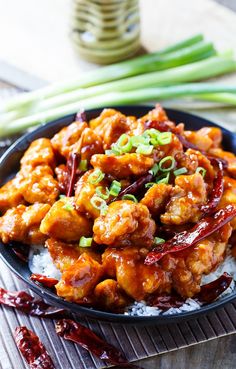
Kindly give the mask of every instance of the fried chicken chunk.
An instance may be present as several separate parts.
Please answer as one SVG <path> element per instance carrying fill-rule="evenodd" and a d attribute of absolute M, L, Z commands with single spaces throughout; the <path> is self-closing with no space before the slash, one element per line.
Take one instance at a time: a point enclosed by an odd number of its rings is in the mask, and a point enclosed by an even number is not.
<path fill-rule="evenodd" d="M 212 148 L 219 148 L 221 144 L 222 140 L 222 132 L 220 128 L 214 127 L 204 127 L 197 131 L 200 136 L 206 137 L 210 138 L 212 142 L 211 147 Z"/>
<path fill-rule="evenodd" d="M 228 241 L 232 231 L 231 225 L 227 224 L 218 231 L 189 249 L 175 254 L 169 254 L 163 257 L 160 263 L 161 267 L 167 272 L 171 272 L 173 288 L 183 297 L 191 297 L 198 293 L 200 290 L 201 281 L 203 274 L 209 274 L 223 261 Z"/>
<path fill-rule="evenodd" d="M 221 158 L 227 161 L 228 165 L 227 169 L 228 173 L 234 177 L 236 177 L 236 157 L 233 153 L 226 151 L 223 150 L 219 148 L 212 148 L 209 152 L 210 154 L 219 158 Z"/>
<path fill-rule="evenodd" d="M 20 185 L 22 179 L 21 178 L 16 176 L 16 177 L 9 181 L 0 188 L 0 212 L 3 213 L 10 208 L 15 207 L 25 202 L 21 192 Z"/>
<path fill-rule="evenodd" d="M 207 151 L 212 147 L 214 146 L 214 143 L 209 134 L 204 130 L 200 130 L 196 131 L 184 131 L 183 133 L 186 139 L 193 144 L 198 147 L 198 149 L 203 151 Z"/>
<path fill-rule="evenodd" d="M 56 267 L 62 272 L 63 272 L 76 262 L 81 254 L 85 253 L 89 255 L 95 260 L 99 262 L 101 261 L 101 256 L 90 248 L 79 247 L 79 245 L 77 244 L 67 243 L 51 238 L 47 240 L 45 244 L 48 249 L 49 252 Z"/>
<path fill-rule="evenodd" d="M 55 161 L 53 149 L 52 145 L 49 139 L 45 138 L 41 138 L 32 142 L 29 147 L 26 151 L 21 160 L 21 166 L 23 167 L 29 167 L 33 168 L 40 165 L 47 165 L 53 168 L 55 167 Z"/>
<path fill-rule="evenodd" d="M 81 157 L 81 160 L 86 160 L 89 162 L 92 156 L 92 155 L 102 153 L 104 152 L 103 147 L 102 139 L 90 128 L 85 128 L 82 133 L 80 138 L 78 142 L 74 144 L 73 148 L 73 152 L 75 152 L 80 153 Z"/>
<path fill-rule="evenodd" d="M 45 217 L 42 222 L 40 227 L 40 231 L 50 237 L 55 238 L 66 241 L 66 242 L 77 241 L 83 236 L 87 236 L 91 235 L 92 227 L 91 222 L 83 215 L 76 211 L 76 210 L 73 206 L 74 198 L 66 198 L 66 200 L 62 199 L 54 203 L 50 210 Z"/>
<path fill-rule="evenodd" d="M 220 203 L 218 207 L 219 209 L 227 205 L 236 205 L 236 180 L 231 178 L 227 176 L 224 176 L 224 190 Z M 234 231 L 235 229 L 236 231 L 236 216 L 230 223 Z"/>
<path fill-rule="evenodd" d="M 148 208 L 142 204 L 137 204 L 128 200 L 120 201 L 116 201 L 110 204 L 106 214 L 99 217 L 95 220 L 93 229 L 95 242 L 99 244 L 103 244 L 116 247 L 133 245 L 144 246 L 151 246 L 153 242 L 153 238 L 156 227 L 155 223 L 151 218 Z"/>
<path fill-rule="evenodd" d="M 118 282 L 112 279 L 106 279 L 98 284 L 95 288 L 94 293 L 96 300 L 100 307 L 101 307 L 107 310 L 114 311 L 118 311 L 126 306 L 131 302 L 130 299 L 119 286 Z"/>
<path fill-rule="evenodd" d="M 88 126 L 86 122 L 74 121 L 76 122 L 74 122 L 68 126 L 63 128 L 56 134 L 55 134 L 51 140 L 51 143 L 55 151 L 59 152 L 60 154 L 68 159 L 68 158 L 70 154 L 73 150 L 74 144 L 76 144 L 79 140 L 82 134 L 82 133 Z"/>
<path fill-rule="evenodd" d="M 142 249 L 135 247 L 128 247 L 124 249 L 107 248 L 102 257 L 105 273 L 112 277 L 116 277 L 118 283 L 128 296 L 138 301 L 143 299 L 149 295 L 155 292 L 161 293 L 170 291 L 170 285 L 169 273 L 164 271 L 158 264 L 148 266 L 144 264 L 145 255 Z"/>
<path fill-rule="evenodd" d="M 87 254 L 83 253 L 78 260 L 63 272 L 61 279 L 55 287 L 58 295 L 64 298 L 69 301 L 80 302 L 84 298 L 92 294 L 95 287 L 100 280 L 103 274 L 103 267 L 96 261 Z"/>
<path fill-rule="evenodd" d="M 194 150 L 192 149 L 188 149 L 186 152 L 186 154 L 190 159 L 192 162 L 196 161 L 197 163 L 197 167 L 201 167 L 205 169 L 206 171 L 205 177 L 203 178 L 207 181 L 206 182 L 212 183 L 214 179 L 215 175 L 215 172 L 213 167 L 209 159 L 199 151 Z"/>
<path fill-rule="evenodd" d="M 153 158 L 140 154 L 132 153 L 130 154 L 128 153 L 120 156 L 96 154 L 92 156 L 91 163 L 94 168 L 99 168 L 103 173 L 110 174 L 118 179 L 125 178 L 132 175 L 136 176 L 140 176 L 145 174 L 150 169 L 151 169 L 154 164 Z"/>
<path fill-rule="evenodd" d="M 155 217 L 159 216 L 165 208 L 166 205 L 170 197 L 172 189 L 172 187 L 173 186 L 162 183 L 158 184 L 155 184 L 146 192 L 144 197 L 143 198 L 140 203 L 147 206 L 152 216 Z"/>
<path fill-rule="evenodd" d="M 59 195 L 59 186 L 57 181 L 53 177 L 53 171 L 49 166 L 45 165 L 43 166 L 38 166 L 31 172 L 29 174 L 22 182 L 21 187 L 21 192 L 26 202 L 34 204 L 36 202 L 53 204 Z"/>
<path fill-rule="evenodd" d="M 88 171 L 81 177 L 77 183 L 76 188 L 75 194 L 76 202 L 76 209 L 82 213 L 87 213 L 94 219 L 96 219 L 100 214 L 100 210 L 93 206 L 91 202 L 91 198 L 96 194 L 96 188 L 101 186 L 105 194 L 105 188 L 109 185 L 106 180 L 102 180 L 102 181 L 96 184 L 93 184 L 88 181 L 88 177 L 95 171 L 91 170 L 89 171 Z"/>
<path fill-rule="evenodd" d="M 113 109 L 104 109 L 100 115 L 100 116 L 90 121 L 90 128 L 102 139 L 103 145 L 104 150 L 109 149 L 113 143 L 115 143 L 123 133 L 126 133 L 130 130 L 130 126 L 136 121 L 136 117 L 127 117 L 121 113 Z"/>
<path fill-rule="evenodd" d="M 183 175 L 176 177 L 175 182 L 175 186 L 172 190 L 171 195 L 171 199 L 168 204 L 166 208 L 166 212 L 161 216 L 161 221 L 165 224 L 174 224 L 178 225 L 183 224 L 190 222 L 197 222 L 201 214 L 199 207 L 205 203 L 207 196 L 206 189 L 206 185 L 201 174 L 197 173 L 192 175 Z"/>
<path fill-rule="evenodd" d="M 39 227 L 42 220 L 49 210 L 51 205 L 45 204 L 41 204 L 37 203 L 30 206 L 20 205 L 14 208 L 9 209 L 0 219 L 0 236 L 3 243 L 8 243 L 12 241 L 16 241 L 21 242 L 27 244 L 42 244 L 46 239 L 45 235 L 40 232 Z"/>

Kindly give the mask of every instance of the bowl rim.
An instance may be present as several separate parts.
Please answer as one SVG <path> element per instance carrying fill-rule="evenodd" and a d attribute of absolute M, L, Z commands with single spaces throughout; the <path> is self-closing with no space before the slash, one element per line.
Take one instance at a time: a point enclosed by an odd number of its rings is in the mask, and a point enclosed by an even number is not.
<path fill-rule="evenodd" d="M 182 320 L 193 319 L 222 307 L 236 298 L 236 290 L 220 299 L 217 300 L 210 304 L 203 305 L 200 309 L 184 312 L 167 315 L 147 316 L 132 316 L 118 313 L 114 313 L 98 310 L 88 307 L 82 306 L 76 303 L 67 301 L 57 295 L 52 291 L 40 285 L 36 284 L 28 278 L 21 274 L 12 264 L 13 259 L 8 251 L 3 247 L 7 246 L 0 242 L 0 256 L 3 261 L 14 274 L 28 285 L 31 290 L 54 305 L 64 308 L 74 313 L 92 318 L 100 319 L 102 321 L 111 321 L 115 323 L 131 323 L 152 324 L 150 323 L 162 324 L 175 323 Z M 54 120 L 38 127 L 32 131 L 25 134 L 15 141 L 5 152 L 0 159 L 0 167 L 5 166 L 9 155 L 18 150 L 21 145 L 26 142 L 29 144 L 34 140 L 36 135 L 40 133 L 43 135 L 44 131 L 61 124 L 65 121 L 65 125 L 69 125 L 75 117 L 76 113 Z M 236 140 L 236 133 L 234 133 L 208 119 L 183 111 L 176 109 L 164 108 L 167 114 L 181 115 L 183 120 L 191 119 L 200 121 L 205 125 L 217 127 L 221 129 L 225 133 Z M 139 109 L 150 110 L 154 105 L 134 105 L 116 106 L 115 109 L 120 110 Z M 105 108 L 101 107 L 101 108 L 90 109 L 86 110 L 86 113 L 91 114 L 98 114 Z M 28 267 L 19 260 L 19 270 L 22 267 Z"/>

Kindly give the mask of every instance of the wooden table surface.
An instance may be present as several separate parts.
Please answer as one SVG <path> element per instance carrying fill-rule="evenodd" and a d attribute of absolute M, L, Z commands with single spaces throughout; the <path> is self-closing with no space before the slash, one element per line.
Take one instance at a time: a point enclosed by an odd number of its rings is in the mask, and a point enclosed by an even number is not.
<path fill-rule="evenodd" d="M 71 77 L 84 71 L 95 67 L 79 59 L 72 49 L 68 39 L 68 23 L 64 20 L 69 17 L 67 1 L 63 0 L 43 0 L 39 2 L 34 0 L 0 0 L 0 59 L 4 59 L 20 68 L 24 69 L 41 78 L 50 81 L 57 81 L 63 78 Z M 236 32 L 236 16 L 224 7 L 215 7 L 213 1 L 209 0 L 188 1 L 184 0 L 140 0 L 142 9 L 143 32 L 142 37 L 143 43 L 148 50 L 154 50 L 191 33 L 202 31 L 217 43 L 218 47 L 232 47 L 236 50 L 235 36 Z M 236 369 L 236 334 L 226 337 L 152 358 L 139 361 L 143 368 L 156 369 Z M 158 6 L 162 7 L 167 3 L 171 5 L 168 9 L 172 18 L 178 6 L 179 14 L 171 31 L 167 20 L 163 19 L 162 23 L 155 21 L 155 17 L 159 19 L 157 14 Z M 236 11 L 236 0 L 214 0 L 220 3 Z M 235 111 L 223 113 L 226 122 L 230 125 L 235 121 Z M 159 29 L 160 38 L 156 37 Z M 56 27 L 60 23 L 63 27 Z M 151 5 L 154 11 L 150 12 Z M 61 41 L 55 43 L 56 39 Z"/>

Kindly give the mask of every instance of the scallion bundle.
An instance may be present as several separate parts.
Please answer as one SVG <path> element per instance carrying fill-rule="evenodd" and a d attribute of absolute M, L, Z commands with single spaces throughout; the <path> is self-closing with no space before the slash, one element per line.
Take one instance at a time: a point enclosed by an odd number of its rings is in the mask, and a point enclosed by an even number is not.
<path fill-rule="evenodd" d="M 86 73 L 82 76 L 78 76 L 74 80 L 52 85 L 36 91 L 22 94 L 0 105 L 0 136 L 10 135 L 24 130 L 30 127 L 41 124 L 68 114 L 72 114 L 81 109 L 122 105 L 150 101 L 155 101 L 181 97 L 197 97 L 201 99 L 236 105 L 236 86 L 208 83 L 202 83 L 203 80 L 236 71 L 236 63 L 231 53 L 218 54 L 212 43 L 205 41 L 202 35 L 197 35 L 158 52 L 152 53 Z M 120 145 L 129 149 L 130 143 L 123 141 Z"/>

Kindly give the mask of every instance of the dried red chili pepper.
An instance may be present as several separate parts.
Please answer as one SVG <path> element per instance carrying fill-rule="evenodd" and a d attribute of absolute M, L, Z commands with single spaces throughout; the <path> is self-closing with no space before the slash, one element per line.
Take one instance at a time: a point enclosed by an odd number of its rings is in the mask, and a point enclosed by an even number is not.
<path fill-rule="evenodd" d="M 197 300 L 203 303 L 208 303 L 212 302 L 218 298 L 229 286 L 233 279 L 229 274 L 225 273 L 222 275 L 217 279 L 207 284 L 201 286 L 201 291 L 195 297 Z"/>
<path fill-rule="evenodd" d="M 174 129 L 169 125 L 165 122 L 156 120 L 149 120 L 144 123 L 144 130 L 153 128 L 156 129 L 161 132 L 170 132 L 174 133 Z"/>
<path fill-rule="evenodd" d="M 86 116 L 86 112 L 83 110 L 82 110 L 76 114 L 76 116 L 75 121 L 82 122 L 86 122 L 87 118 Z"/>
<path fill-rule="evenodd" d="M 213 158 L 212 157 L 211 162 L 215 163 L 218 167 L 217 175 L 216 176 L 213 182 L 213 188 L 210 195 L 209 199 L 206 205 L 201 206 L 200 210 L 206 215 L 206 214 L 210 214 L 215 211 L 215 210 L 219 204 L 223 194 L 224 190 L 224 184 L 223 180 L 224 172 L 223 163 L 219 160 L 217 158 Z"/>
<path fill-rule="evenodd" d="M 76 153 L 71 153 L 69 158 L 67 162 L 67 167 L 69 175 L 67 190 L 66 196 L 69 197 L 73 195 L 75 185 L 77 178 L 77 172 L 79 164 L 80 156 L 80 154 Z"/>
<path fill-rule="evenodd" d="M 4 305 L 16 308 L 30 315 L 35 316 L 47 318 L 61 318 L 67 314 L 66 310 L 54 307 L 46 303 L 40 299 L 36 299 L 24 291 L 14 292 L 10 292 L 0 287 L 0 304 L 4 304 Z"/>
<path fill-rule="evenodd" d="M 192 298 L 203 304 L 206 303 L 210 303 L 216 300 L 229 286 L 232 281 L 232 277 L 226 273 L 225 273 L 217 279 L 207 284 L 201 286 L 201 289 L 199 293 Z M 178 308 L 182 306 L 185 302 L 185 301 L 180 295 L 176 294 L 170 295 L 156 296 L 152 296 L 147 300 L 148 305 L 158 308 L 165 311 L 171 308 Z"/>
<path fill-rule="evenodd" d="M 190 230 L 194 225 L 193 223 L 185 223 L 187 224 L 179 225 L 166 225 L 162 224 L 159 228 L 158 226 L 158 235 L 159 235 L 165 239 L 168 239 L 173 237 L 177 234 L 181 232 Z"/>
<path fill-rule="evenodd" d="M 147 256 L 145 260 L 145 265 L 150 265 L 156 262 L 161 259 L 164 255 L 175 252 L 181 251 L 192 246 L 203 239 L 210 235 L 219 229 L 224 225 L 229 222 L 232 218 L 236 216 L 236 207 L 231 205 L 227 205 L 226 207 L 219 210 L 214 214 L 210 217 L 205 217 L 201 220 L 189 231 L 185 231 L 180 233 L 175 236 L 170 240 L 166 242 L 159 247 L 154 248 Z"/>
<path fill-rule="evenodd" d="M 64 319 L 57 321 L 55 328 L 58 335 L 66 339 L 77 343 L 85 349 L 91 352 L 102 360 L 111 364 L 114 365 L 122 366 L 126 368 L 130 368 L 143 369 L 128 362 L 127 360 L 119 350 L 99 337 L 92 331 L 84 326 L 70 319 Z"/>
<path fill-rule="evenodd" d="M 12 246 L 12 250 L 17 257 L 22 261 L 24 262 L 28 262 L 29 247 L 28 245 L 24 245 L 20 244 L 18 245 L 14 245 Z"/>
<path fill-rule="evenodd" d="M 55 367 L 50 356 L 49 355 L 45 347 L 39 339 L 37 335 L 26 327 L 17 327 L 14 334 L 14 338 L 17 346 L 19 350 L 31 369 L 55 369 Z"/>
<path fill-rule="evenodd" d="M 173 295 L 154 296 L 152 296 L 147 300 L 148 305 L 159 308 L 160 309 L 164 311 L 168 310 L 171 308 L 178 308 L 182 306 L 184 304 L 185 300 L 180 296 L 176 294 L 171 294 Z"/>
<path fill-rule="evenodd" d="M 58 282 L 58 280 L 53 278 L 50 278 L 40 274 L 32 274 L 30 278 L 32 281 L 41 283 L 44 286 L 49 288 L 53 288 Z"/>
<path fill-rule="evenodd" d="M 151 173 L 149 173 L 141 177 L 130 185 L 121 191 L 118 196 L 112 199 L 111 202 L 116 201 L 120 199 L 126 194 L 135 194 L 143 188 L 145 184 L 152 181 L 154 177 Z"/>

